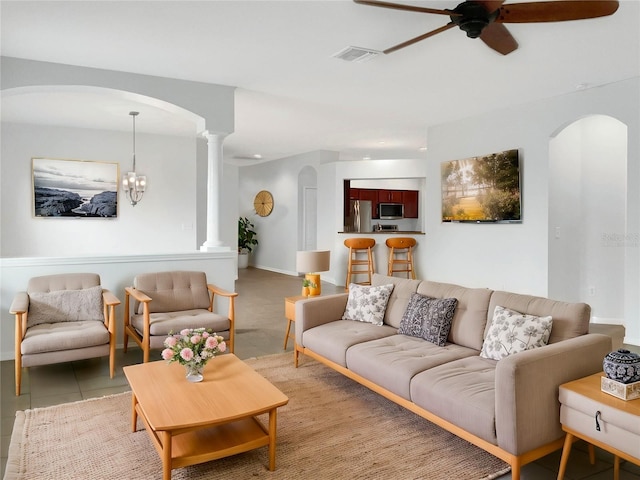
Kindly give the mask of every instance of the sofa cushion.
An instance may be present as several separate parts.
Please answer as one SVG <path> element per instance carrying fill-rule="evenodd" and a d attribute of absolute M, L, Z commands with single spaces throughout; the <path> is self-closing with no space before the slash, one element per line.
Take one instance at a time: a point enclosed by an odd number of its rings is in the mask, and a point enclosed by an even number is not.
<path fill-rule="evenodd" d="M 444 347 L 439 347 L 420 338 L 398 334 L 391 336 L 357 344 L 348 349 L 346 355 L 346 364 L 349 369 L 363 377 L 408 400 L 410 399 L 410 381 L 416 374 L 439 365 L 470 356 L 477 356 L 477 351 L 453 344 L 448 344 Z"/>
<path fill-rule="evenodd" d="M 85 348 L 95 346 L 109 344 L 110 338 L 109 332 L 105 327 L 104 323 L 100 321 L 90 321 L 78 321 L 40 324 L 28 329 L 24 339 L 21 344 L 21 354 L 26 355 Z"/>
<path fill-rule="evenodd" d="M 459 285 L 427 281 L 422 281 L 418 287 L 417 293 L 435 298 L 454 298 L 458 300 L 448 340 L 450 342 L 480 351 L 482 347 L 490 298 L 492 294 L 492 290 L 481 288 L 467 288 Z"/>
<path fill-rule="evenodd" d="M 352 283 L 349 286 L 349 294 L 342 320 L 351 320 L 369 323 L 380 326 L 383 325 L 383 320 L 390 294 L 394 287 L 393 284 L 382 285 L 378 286 L 365 286 Z"/>
<path fill-rule="evenodd" d="M 499 360 L 509 355 L 515 354 L 523 351 L 541 347 L 547 345 L 552 328 L 552 317 L 548 316 L 542 317 L 527 315 L 496 305 L 491 325 L 484 341 L 480 356 L 490 359 Z"/>
<path fill-rule="evenodd" d="M 171 332 L 178 332 L 183 329 L 188 328 L 203 328 L 210 329 L 217 333 L 222 331 L 226 331 L 230 329 L 230 320 L 226 317 L 209 311 L 205 309 L 196 309 L 177 312 L 159 312 L 150 314 L 150 333 L 152 336 L 167 335 Z M 131 323 L 141 336 L 143 334 L 144 326 L 144 315 L 131 315 Z"/>
<path fill-rule="evenodd" d="M 488 320 L 490 321 L 497 305 L 526 314 L 538 316 L 551 316 L 553 320 L 553 328 L 548 343 L 550 344 L 577 337 L 588 333 L 591 309 L 589 305 L 584 303 L 569 303 L 533 296 L 500 291 L 495 291 L 491 296 L 489 307 Z M 489 328 L 488 323 L 484 335 L 485 337 Z"/>
<path fill-rule="evenodd" d="M 388 276 L 379 274 L 373 274 L 372 279 L 372 286 L 391 284 L 395 285 L 389 299 L 384 317 L 384 324 L 392 326 L 398 329 L 403 315 L 410 300 L 411 294 L 416 291 L 421 281 Z"/>
<path fill-rule="evenodd" d="M 346 353 L 348 348 L 356 344 L 373 340 L 397 334 L 397 329 L 386 325 L 379 326 L 363 322 L 357 322 L 346 320 L 337 320 L 311 328 L 302 333 L 302 345 L 307 348 L 321 355 L 329 360 L 346 368 Z"/>
<path fill-rule="evenodd" d="M 209 309 L 210 298 L 205 273 L 190 271 L 170 271 L 164 272 L 140 274 L 134 278 L 134 287 L 153 299 L 149 304 L 149 312 L 156 312 L 181 311 L 196 309 Z M 143 305 L 136 301 L 134 309 L 136 313 L 143 314 Z"/>
<path fill-rule="evenodd" d="M 411 379 L 410 390 L 411 400 L 417 405 L 467 431 L 495 445 L 497 444 L 495 421 L 496 417 L 495 388 L 495 369 L 497 362 L 493 360 L 485 359 L 475 355 L 434 367 L 418 374 Z"/>
<path fill-rule="evenodd" d="M 27 319 L 27 326 L 30 327 L 46 323 L 87 320 L 104 321 L 101 285 L 88 288 L 76 290 L 61 290 L 46 292 L 30 292 L 29 297 L 29 309 Z"/>
<path fill-rule="evenodd" d="M 401 334 L 422 338 L 438 346 L 445 346 L 451 326 L 454 313 L 457 302 L 456 298 L 440 299 L 436 299 L 422 295 L 417 293 L 413 293 L 409 303 L 401 321 L 398 333 Z"/>

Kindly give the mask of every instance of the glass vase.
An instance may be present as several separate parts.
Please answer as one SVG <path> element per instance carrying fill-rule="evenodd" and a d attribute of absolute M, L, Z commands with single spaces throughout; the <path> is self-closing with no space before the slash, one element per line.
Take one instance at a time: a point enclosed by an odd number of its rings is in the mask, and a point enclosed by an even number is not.
<path fill-rule="evenodd" d="M 204 379 L 203 374 L 204 365 L 202 364 L 196 365 L 190 364 L 185 365 L 186 373 L 186 378 L 188 382 L 195 383 L 200 382 Z"/>

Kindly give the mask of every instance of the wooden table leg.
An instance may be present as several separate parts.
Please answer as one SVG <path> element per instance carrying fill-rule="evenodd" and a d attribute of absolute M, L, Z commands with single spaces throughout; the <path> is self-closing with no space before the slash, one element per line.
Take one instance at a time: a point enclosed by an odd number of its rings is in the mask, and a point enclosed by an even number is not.
<path fill-rule="evenodd" d="M 588 444 L 588 451 L 590 463 L 591 465 L 595 465 L 596 461 L 595 452 L 595 448 L 593 444 L 589 443 Z"/>
<path fill-rule="evenodd" d="M 277 415 L 277 409 L 275 408 L 269 411 L 269 470 L 274 472 L 275 468 L 276 444 L 276 437 Z"/>
<path fill-rule="evenodd" d="M 163 475 L 163 480 L 171 480 L 171 476 L 172 466 L 171 458 L 172 454 L 171 449 L 171 432 L 167 431 L 162 431 L 161 434 L 163 451 L 162 453 Z"/>
<path fill-rule="evenodd" d="M 620 470 L 620 457 L 616 455 L 614 455 L 614 480 L 619 480 Z"/>
<path fill-rule="evenodd" d="M 137 428 L 137 412 L 136 408 L 137 404 L 137 399 L 134 393 L 132 391 L 132 432 L 135 433 Z"/>
<path fill-rule="evenodd" d="M 286 350 L 288 341 L 290 334 L 291 320 L 289 319 L 287 319 L 287 325 L 284 342 L 284 346 L 283 349 Z"/>
<path fill-rule="evenodd" d="M 566 433 L 565 439 L 563 447 L 560 465 L 557 480 L 563 480 L 565 474 L 568 461 L 573 441 L 573 435 L 569 433 Z"/>

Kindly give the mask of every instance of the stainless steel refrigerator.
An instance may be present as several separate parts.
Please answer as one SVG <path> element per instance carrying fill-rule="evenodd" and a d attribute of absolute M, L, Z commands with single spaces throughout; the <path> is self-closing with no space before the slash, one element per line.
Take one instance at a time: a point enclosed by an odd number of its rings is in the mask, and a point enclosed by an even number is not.
<path fill-rule="evenodd" d="M 345 231 L 352 232 L 372 232 L 372 201 L 356 200 L 351 200 L 348 215 L 345 220 Z"/>

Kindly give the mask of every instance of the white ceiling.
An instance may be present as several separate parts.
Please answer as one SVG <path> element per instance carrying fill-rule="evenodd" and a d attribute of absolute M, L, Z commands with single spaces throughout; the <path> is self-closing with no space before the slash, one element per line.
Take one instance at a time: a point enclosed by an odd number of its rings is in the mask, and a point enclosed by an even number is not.
<path fill-rule="evenodd" d="M 446 24 L 447 16 L 399 11 L 358 5 L 348 0 L 164 1 L 112 2 L 76 1 L 1 1 L 1 55 L 236 86 L 236 131 L 225 140 L 225 158 L 232 161 L 258 153 L 269 160 L 321 149 L 339 151 L 342 159 L 377 158 L 420 158 L 426 154 L 419 149 L 428 145 L 427 127 L 512 105 L 531 102 L 640 75 L 640 1 L 622 0 L 618 11 L 611 17 L 561 23 L 508 25 L 520 48 L 505 57 L 486 47 L 480 40 L 468 39 L 463 32 L 455 28 L 397 52 L 360 63 L 350 63 L 331 56 L 349 45 L 381 50 Z M 130 116 L 123 121 L 121 112 L 139 109 L 141 114 L 136 121 L 136 130 L 179 135 L 194 135 L 194 125 L 147 106 L 117 105 L 114 100 L 90 93 L 56 92 L 2 97 L 2 121 L 129 130 Z M 458 0 L 408 1 L 400 2 L 443 9 L 456 7 Z"/>

